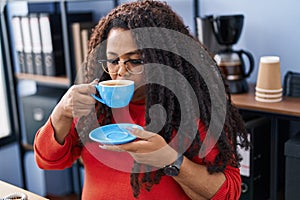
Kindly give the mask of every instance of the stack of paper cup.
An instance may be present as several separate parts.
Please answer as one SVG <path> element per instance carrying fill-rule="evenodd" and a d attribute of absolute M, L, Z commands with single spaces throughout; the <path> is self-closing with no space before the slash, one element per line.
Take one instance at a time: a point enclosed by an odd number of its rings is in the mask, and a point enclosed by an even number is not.
<path fill-rule="evenodd" d="M 260 61 L 258 75 L 256 87 L 255 98 L 257 101 L 264 102 L 269 102 L 269 103 L 282 101 L 282 86 L 281 82 L 280 63 L 280 58 L 277 56 L 264 56 L 260 58 Z"/>

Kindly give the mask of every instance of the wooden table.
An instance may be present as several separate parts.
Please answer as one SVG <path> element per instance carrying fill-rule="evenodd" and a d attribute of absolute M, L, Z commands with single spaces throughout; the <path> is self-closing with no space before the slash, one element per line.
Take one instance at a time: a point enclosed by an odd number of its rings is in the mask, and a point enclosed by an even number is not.
<path fill-rule="evenodd" d="M 0 180 L 0 199 L 8 195 L 15 193 L 23 193 L 27 195 L 28 199 L 29 200 L 47 200 L 47 198 L 40 196 L 31 192 L 25 190 L 18 187 L 5 182 Z"/>
<path fill-rule="evenodd" d="M 270 156 L 271 160 L 270 167 L 271 165 L 270 174 L 270 200 L 277 200 L 278 198 L 277 193 L 278 195 L 278 133 L 279 135 L 278 126 L 278 120 L 280 119 L 295 120 L 300 121 L 300 98 L 290 97 L 283 97 L 283 100 L 281 102 L 273 103 L 267 103 L 259 102 L 255 100 L 255 92 L 254 85 L 250 85 L 248 93 L 242 94 L 236 94 L 232 95 L 232 100 L 233 104 L 237 107 L 243 112 L 248 112 L 262 115 L 267 117 L 271 119 L 271 148 L 270 150 L 271 154 Z"/>
<path fill-rule="evenodd" d="M 300 98 L 290 97 L 283 97 L 283 99 L 281 102 L 273 103 L 269 103 L 259 102 L 255 100 L 255 94 L 254 86 L 250 85 L 248 93 L 240 94 L 236 94 L 232 95 L 232 100 L 234 105 L 241 109 L 249 110 L 258 111 L 269 113 L 273 113 L 278 115 L 286 115 L 291 116 L 300 117 Z"/>

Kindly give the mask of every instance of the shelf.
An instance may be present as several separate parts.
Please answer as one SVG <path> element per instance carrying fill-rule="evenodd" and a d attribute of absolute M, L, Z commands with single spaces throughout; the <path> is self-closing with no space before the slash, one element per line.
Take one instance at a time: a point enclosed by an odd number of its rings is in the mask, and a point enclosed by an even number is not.
<path fill-rule="evenodd" d="M 47 85 L 59 87 L 68 88 L 70 85 L 69 79 L 66 77 L 56 77 L 48 76 L 36 75 L 32 74 L 18 73 L 17 75 L 16 73 L 16 78 L 20 80 L 31 80 L 35 81 L 40 84 L 45 85 Z"/>

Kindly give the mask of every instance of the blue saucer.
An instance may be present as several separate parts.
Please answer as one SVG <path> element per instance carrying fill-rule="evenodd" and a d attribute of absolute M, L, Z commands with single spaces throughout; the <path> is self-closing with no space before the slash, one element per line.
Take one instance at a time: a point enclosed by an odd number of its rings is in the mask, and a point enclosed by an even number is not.
<path fill-rule="evenodd" d="M 141 126 L 134 124 L 124 123 L 120 123 L 118 124 L 112 124 L 99 127 L 90 132 L 89 136 L 91 140 L 98 142 L 102 144 L 115 145 L 127 143 L 132 141 L 136 139 L 136 137 L 130 134 L 128 130 L 126 129 L 127 127 L 143 129 Z"/>

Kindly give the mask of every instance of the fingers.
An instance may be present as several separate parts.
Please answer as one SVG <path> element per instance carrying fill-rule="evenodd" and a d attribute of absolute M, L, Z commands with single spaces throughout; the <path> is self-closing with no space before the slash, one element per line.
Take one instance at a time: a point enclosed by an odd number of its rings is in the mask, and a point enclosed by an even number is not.
<path fill-rule="evenodd" d="M 131 127 L 127 128 L 131 134 L 137 137 L 138 138 L 142 139 L 147 140 L 156 135 L 157 134 L 147 131 L 136 128 L 129 128 Z"/>
<path fill-rule="evenodd" d="M 161 136 L 157 134 L 135 128 L 130 129 L 131 134 L 136 135 L 139 139 L 133 142 L 128 143 L 119 145 L 101 145 L 100 148 L 107 150 L 113 151 L 120 152 L 126 151 L 133 157 L 136 162 L 145 164 L 150 165 L 156 167 L 162 167 L 175 161 L 178 154 L 176 150 L 169 146 Z"/>
<path fill-rule="evenodd" d="M 71 93 L 75 93 L 75 94 L 77 93 L 87 95 L 89 98 L 91 94 L 95 94 L 96 93 L 96 89 L 97 88 L 93 87 L 99 83 L 99 79 L 96 79 L 91 82 L 92 83 L 87 84 L 83 84 L 77 85 L 72 86 L 69 90 L 71 90 Z"/>
<path fill-rule="evenodd" d="M 74 116 L 72 117 L 78 117 L 87 115 L 94 109 L 96 101 L 91 95 L 96 93 L 96 89 L 93 85 L 97 84 L 98 80 L 96 78 L 95 80 L 88 84 L 73 85 L 67 92 L 64 96 L 62 101 L 61 102 L 63 109 Z"/>
<path fill-rule="evenodd" d="M 72 102 L 73 100 L 74 105 L 80 106 L 81 104 L 82 106 L 89 105 L 94 105 L 96 101 L 90 94 L 74 93 L 72 97 Z"/>
<path fill-rule="evenodd" d="M 125 151 L 134 152 L 140 152 L 144 150 L 147 151 L 149 151 L 149 145 L 151 149 L 151 143 L 147 141 L 156 135 L 157 134 L 147 131 L 136 128 L 129 128 L 128 126 L 127 130 L 129 130 L 130 134 L 131 134 L 137 137 L 139 140 L 132 142 L 120 145 L 117 147 Z M 143 145 L 144 149 L 140 149 Z"/>
<path fill-rule="evenodd" d="M 95 94 L 96 92 L 96 88 L 93 86 L 96 84 L 92 85 L 93 82 L 89 84 L 84 84 L 80 85 L 72 86 L 71 90 L 75 93 L 83 94 L 86 95 L 90 96 L 91 94 Z"/>
<path fill-rule="evenodd" d="M 93 80 L 90 84 L 91 85 L 97 85 L 99 83 L 99 79 L 97 79 Z"/>
<path fill-rule="evenodd" d="M 86 116 L 92 112 L 93 110 L 92 108 L 88 109 L 89 108 L 85 108 L 79 109 L 77 108 L 73 110 L 72 115 L 73 117 L 77 117 Z"/>
<path fill-rule="evenodd" d="M 95 105 L 95 99 L 90 96 L 90 94 L 84 94 L 76 92 L 76 93 L 71 94 L 74 96 L 71 99 L 72 102 L 70 103 L 73 109 L 73 115 L 77 117 L 89 115 L 88 114 L 94 109 Z"/>
<path fill-rule="evenodd" d="M 96 94 L 96 87 L 95 89 L 94 85 L 98 84 L 99 80 L 100 79 L 96 79 L 91 82 L 92 83 L 87 84 L 83 84 L 77 85 L 72 86 L 69 90 L 71 92 L 69 92 L 72 99 L 76 100 L 78 99 L 79 101 L 77 102 L 85 102 L 89 104 L 92 103 L 94 104 L 95 102 L 94 98 L 91 97 L 91 94 Z"/>
<path fill-rule="evenodd" d="M 100 145 L 98 146 L 102 149 L 118 152 L 123 152 L 125 151 L 118 146 L 116 145 Z"/>
<path fill-rule="evenodd" d="M 138 140 L 126 144 L 118 145 L 119 147 L 120 148 L 126 151 L 130 152 L 141 153 L 145 153 L 155 151 L 167 145 L 164 139 L 159 135 L 158 134 L 143 130 L 136 128 L 129 128 L 130 133 L 138 138 Z"/>

